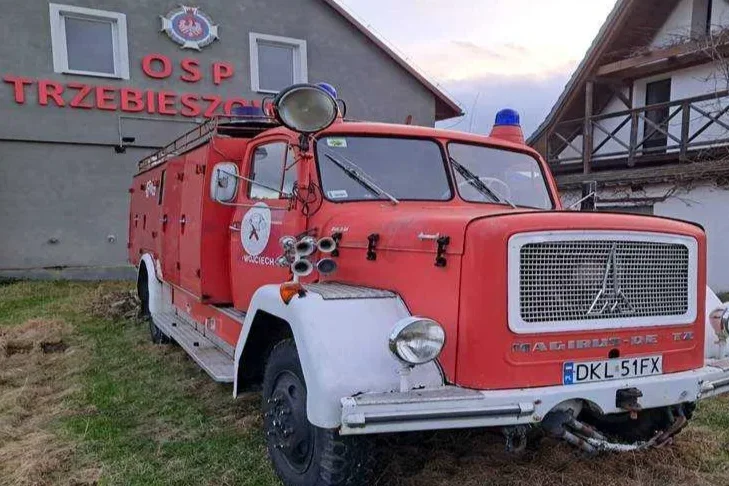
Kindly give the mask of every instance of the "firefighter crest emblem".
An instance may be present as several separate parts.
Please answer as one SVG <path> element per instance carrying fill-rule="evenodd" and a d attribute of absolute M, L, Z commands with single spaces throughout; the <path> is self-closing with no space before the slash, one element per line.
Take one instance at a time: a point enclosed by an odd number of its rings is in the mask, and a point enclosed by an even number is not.
<path fill-rule="evenodd" d="M 219 26 L 214 24 L 210 17 L 197 7 L 182 6 L 161 17 L 162 25 L 162 30 L 175 42 L 184 48 L 200 50 L 204 47 L 209 45 L 219 38 L 218 32 Z"/>
<path fill-rule="evenodd" d="M 241 243 L 246 253 L 252 256 L 259 256 L 266 248 L 269 241 L 271 230 L 271 212 L 268 206 L 264 203 L 256 203 L 245 215 L 242 222 L 240 230 Z"/>

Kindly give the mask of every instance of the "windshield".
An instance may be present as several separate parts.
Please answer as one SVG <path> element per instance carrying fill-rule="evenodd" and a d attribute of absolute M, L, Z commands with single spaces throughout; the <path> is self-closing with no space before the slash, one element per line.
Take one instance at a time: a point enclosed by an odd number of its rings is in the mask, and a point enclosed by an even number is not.
<path fill-rule="evenodd" d="M 550 210 L 553 206 L 540 166 L 535 158 L 523 153 L 483 146 L 455 143 L 450 143 L 448 147 L 450 155 L 455 161 L 475 176 L 504 203 Z M 455 178 L 459 193 L 464 200 L 472 202 L 495 202 L 493 198 L 458 171 L 456 171 Z"/>
<path fill-rule="evenodd" d="M 328 199 L 336 201 L 375 200 L 449 200 L 452 196 L 448 180 L 444 158 L 441 148 L 436 142 L 428 140 L 379 137 L 348 136 L 322 137 L 317 142 L 317 156 L 323 191 Z"/>

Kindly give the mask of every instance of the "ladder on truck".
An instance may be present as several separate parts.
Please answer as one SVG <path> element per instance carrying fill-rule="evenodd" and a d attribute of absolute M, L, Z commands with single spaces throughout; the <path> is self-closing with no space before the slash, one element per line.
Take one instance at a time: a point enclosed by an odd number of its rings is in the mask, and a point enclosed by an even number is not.
<path fill-rule="evenodd" d="M 236 138 L 251 138 L 266 130 L 280 125 L 274 118 L 266 115 L 254 116 L 239 116 L 217 115 L 206 120 L 194 128 L 186 132 L 175 140 L 139 162 L 138 169 L 140 173 L 160 165 L 170 158 L 179 155 L 204 144 L 215 136 L 222 136 Z"/>

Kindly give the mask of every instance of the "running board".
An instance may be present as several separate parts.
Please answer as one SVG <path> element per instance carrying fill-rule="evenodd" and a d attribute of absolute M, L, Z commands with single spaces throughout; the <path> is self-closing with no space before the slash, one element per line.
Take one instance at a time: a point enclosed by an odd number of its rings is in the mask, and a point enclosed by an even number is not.
<path fill-rule="evenodd" d="M 158 313 L 153 315 L 153 321 L 162 332 L 179 344 L 202 369 L 209 374 L 214 381 L 224 383 L 232 383 L 234 379 L 234 359 L 211 341 L 195 329 L 193 325 L 184 318 L 172 312 Z"/>

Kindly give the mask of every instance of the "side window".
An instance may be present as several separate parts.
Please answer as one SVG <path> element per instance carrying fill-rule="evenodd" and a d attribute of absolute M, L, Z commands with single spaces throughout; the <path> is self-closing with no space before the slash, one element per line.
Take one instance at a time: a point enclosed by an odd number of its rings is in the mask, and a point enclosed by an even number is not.
<path fill-rule="evenodd" d="M 249 194 L 251 199 L 278 199 L 282 197 L 281 192 L 283 186 L 284 172 L 288 149 L 288 144 L 284 142 L 274 142 L 258 146 L 254 152 L 254 159 L 252 163 L 252 173 L 250 178 L 256 183 L 250 183 L 250 190 Z"/>

